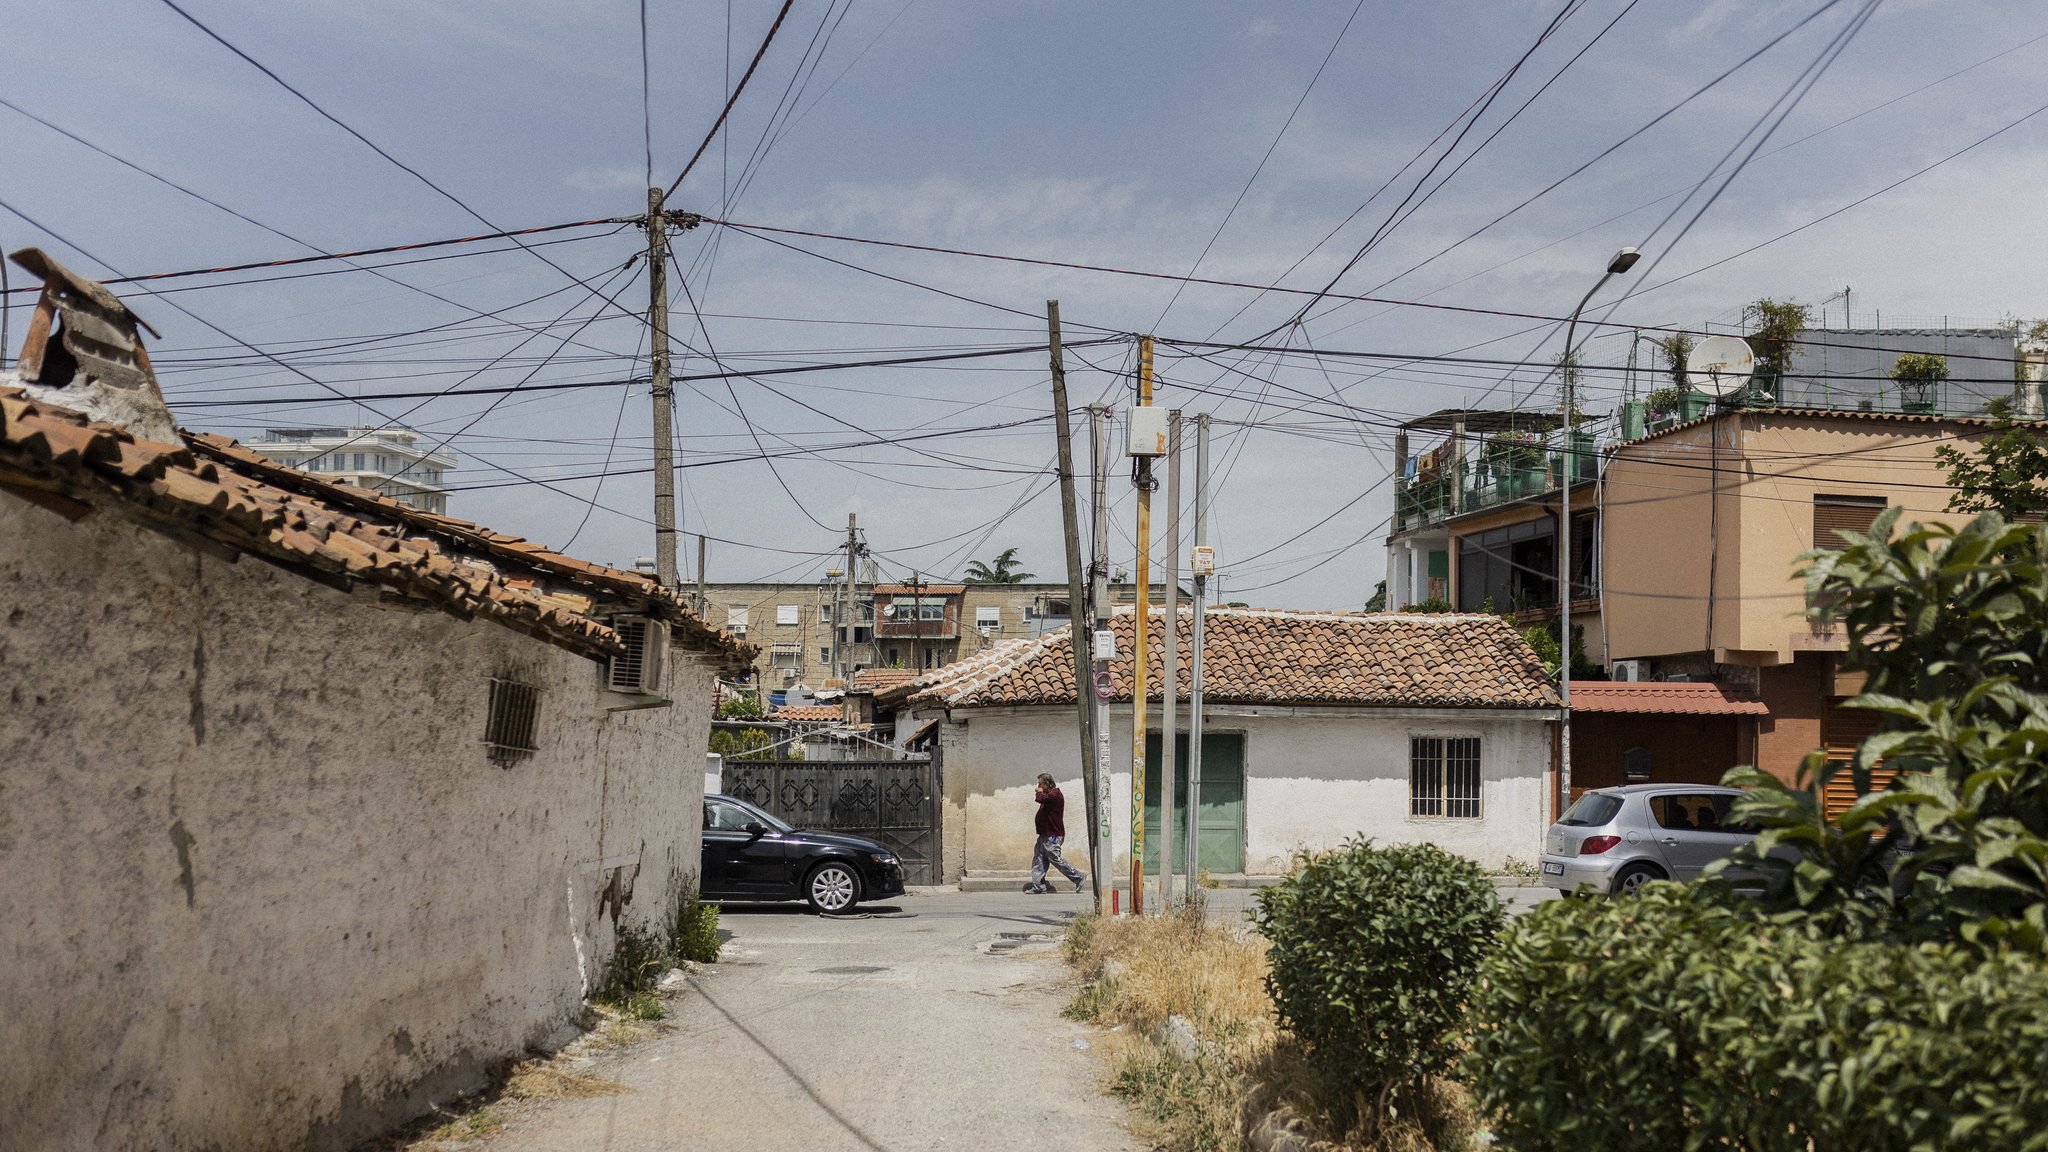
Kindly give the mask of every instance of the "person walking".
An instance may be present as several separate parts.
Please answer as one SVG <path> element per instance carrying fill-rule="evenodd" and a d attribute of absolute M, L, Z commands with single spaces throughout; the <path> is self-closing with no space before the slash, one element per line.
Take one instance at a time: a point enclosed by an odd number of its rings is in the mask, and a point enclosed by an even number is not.
<path fill-rule="evenodd" d="M 1083 874 L 1062 858 L 1062 847 L 1065 837 L 1064 818 L 1064 797 L 1051 775 L 1042 773 L 1038 776 L 1035 799 L 1038 806 L 1035 819 L 1036 839 L 1031 868 L 1031 883 L 1023 887 L 1025 893 L 1044 894 L 1054 890 L 1045 882 L 1048 866 L 1055 868 L 1073 883 L 1076 894 L 1083 890 Z"/>

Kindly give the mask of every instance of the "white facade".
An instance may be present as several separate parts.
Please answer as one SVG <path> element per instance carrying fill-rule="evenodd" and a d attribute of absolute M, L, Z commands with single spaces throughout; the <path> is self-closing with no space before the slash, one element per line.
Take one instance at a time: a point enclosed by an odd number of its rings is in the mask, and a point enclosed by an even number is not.
<path fill-rule="evenodd" d="M 491 1067 L 571 1034 L 621 925 L 655 926 L 696 878 L 713 669 L 685 651 L 671 653 L 667 706 L 615 712 L 595 661 L 480 619 L 469 621 L 367 588 L 347 593 L 250 558 L 192 549 L 105 510 L 77 522 L 0 493 L 0 862 L 10 912 L 0 931 L 0 1047 L 0 1146 L 45 1149 L 126 1148 L 340 1149 L 484 1083 Z M 483 742 L 490 677 L 513 677 L 540 689 L 535 753 L 504 768 L 489 760 Z"/>
<path fill-rule="evenodd" d="M 1554 709 L 1208 706 L 1204 731 L 1242 734 L 1244 742 L 1243 866 L 1247 875 L 1281 875 L 1298 851 L 1328 849 L 1361 834 L 1382 843 L 1433 843 L 1497 870 L 1509 856 L 1534 860 L 1551 816 L 1545 802 Z M 943 761 L 943 879 L 1026 870 L 1033 850 L 1034 780 L 1039 772 L 1053 773 L 1067 799 L 1068 858 L 1089 869 L 1076 711 L 1070 706 L 955 708 L 940 729 Z M 1476 737 L 1480 743 L 1479 816 L 1471 818 L 1410 816 L 1410 741 L 1417 736 Z M 1121 883 L 1128 875 L 1131 816 L 1132 713 L 1128 703 L 1110 707 L 1111 749 L 1110 843 L 1119 847 L 1112 864 Z"/>
<path fill-rule="evenodd" d="M 270 429 L 264 438 L 246 445 L 272 460 L 330 480 L 369 489 L 421 510 L 446 515 L 447 502 L 445 474 L 456 467 L 455 454 L 442 447 L 421 444 L 421 435 L 405 428 L 347 428 Z"/>

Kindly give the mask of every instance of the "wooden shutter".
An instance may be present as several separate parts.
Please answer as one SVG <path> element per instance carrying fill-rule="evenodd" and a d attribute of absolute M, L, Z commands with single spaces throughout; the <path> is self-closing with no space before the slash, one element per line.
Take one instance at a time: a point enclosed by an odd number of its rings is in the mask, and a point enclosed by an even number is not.
<path fill-rule="evenodd" d="M 1858 798 L 1852 774 L 1845 767 L 1852 763 L 1862 742 L 1877 731 L 1882 721 L 1881 713 L 1862 709 L 1845 708 L 1836 699 L 1825 702 L 1822 718 L 1822 737 L 1825 754 L 1831 765 L 1842 766 L 1844 770 L 1830 778 L 1823 792 L 1822 801 L 1825 814 L 1832 819 L 1847 811 Z M 1882 791 L 1896 774 L 1896 770 L 1879 766 L 1871 770 L 1871 787 L 1873 791 Z"/>
<path fill-rule="evenodd" d="M 1876 517 L 1887 505 L 1884 497 L 1847 496 L 1818 494 L 1814 497 L 1813 516 L 1813 547 L 1817 549 L 1840 549 L 1848 544 L 1841 532 L 1866 533 Z"/>

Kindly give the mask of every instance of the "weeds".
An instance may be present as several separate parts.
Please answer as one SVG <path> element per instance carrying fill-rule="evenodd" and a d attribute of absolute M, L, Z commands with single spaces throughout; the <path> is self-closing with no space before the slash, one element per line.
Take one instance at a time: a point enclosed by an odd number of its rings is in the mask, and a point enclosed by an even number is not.
<path fill-rule="evenodd" d="M 1503 862 L 1501 873 L 1522 882 L 1523 886 L 1532 886 L 1537 882 L 1539 873 L 1535 864 L 1510 855 Z"/>
<path fill-rule="evenodd" d="M 591 998 L 598 1003 L 614 1006 L 641 1020 L 660 1019 L 665 1013 L 651 994 L 663 974 L 685 962 L 716 963 L 721 943 L 717 929 L 718 907 L 703 903 L 694 892 L 686 891 L 679 898 L 659 930 L 649 930 L 622 923 L 615 931 L 615 946 Z"/>

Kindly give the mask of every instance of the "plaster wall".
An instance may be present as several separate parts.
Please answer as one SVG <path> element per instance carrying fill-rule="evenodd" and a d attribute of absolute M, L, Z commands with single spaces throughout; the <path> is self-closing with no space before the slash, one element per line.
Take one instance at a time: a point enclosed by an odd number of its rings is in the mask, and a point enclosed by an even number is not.
<path fill-rule="evenodd" d="M 1813 501 L 1817 494 L 1874 496 L 1906 509 L 1905 521 L 1961 523 L 1969 518 L 1946 511 L 1946 473 L 1933 453 L 1937 445 L 1970 443 L 1976 428 L 1943 422 L 1893 423 L 1854 418 L 1784 417 L 1763 411 L 1743 413 L 1622 448 L 1608 466 L 1602 504 L 1604 601 L 1610 659 L 1634 659 L 1698 653 L 1732 664 L 1789 664 L 1797 652 L 1841 650 L 1840 638 L 1814 634 L 1803 617 L 1803 588 L 1793 574 L 1800 554 L 1813 547 Z M 1709 493 L 1717 474 L 1720 494 L 1718 527 Z M 1715 600 L 1711 623 L 1708 608 L 1709 578 Z"/>
<path fill-rule="evenodd" d="M 22 1148 L 341 1149 L 483 1081 L 492 1065 L 566 1037 L 613 944 L 615 923 L 655 923 L 697 872 L 711 669 L 680 653 L 670 664 L 672 707 L 610 713 L 593 662 L 500 627 L 326 586 L 248 558 L 230 564 L 102 511 L 76 524 L 0 493 L 0 875 L 7 877 L 9 916 L 0 931 L 0 1050 L 0 1143 Z M 482 742 L 492 675 L 540 686 L 538 753 L 507 768 L 490 762 Z"/>
<path fill-rule="evenodd" d="M 1431 842 L 1497 869 L 1509 855 L 1531 860 L 1539 851 L 1546 820 L 1543 785 L 1550 759 L 1547 712 L 1340 708 L 1262 708 L 1210 706 L 1205 732 L 1244 734 L 1246 762 L 1244 865 L 1248 874 L 1284 874 L 1296 850 L 1331 848 L 1361 833 L 1384 843 Z M 1067 798 L 1068 858 L 1087 871 L 1083 799 L 1074 711 L 1065 707 L 956 709 L 943 729 L 946 883 L 966 872 L 1014 872 L 1028 867 L 1034 840 L 1032 791 L 1037 773 L 1052 772 Z M 1482 743 L 1481 816 L 1475 820 L 1410 818 L 1408 785 L 1409 739 L 1416 735 L 1480 736 Z M 1111 707 L 1110 844 L 1128 845 L 1131 820 L 1132 716 L 1128 704 Z M 1110 863 L 1120 878 L 1129 872 L 1128 849 L 1117 851 Z"/>

